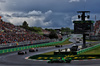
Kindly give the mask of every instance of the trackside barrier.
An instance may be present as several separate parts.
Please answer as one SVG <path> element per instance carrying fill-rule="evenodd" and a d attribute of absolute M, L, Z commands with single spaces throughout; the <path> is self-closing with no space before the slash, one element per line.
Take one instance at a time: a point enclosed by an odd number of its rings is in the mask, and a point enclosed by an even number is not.
<path fill-rule="evenodd" d="M 96 45 L 92 47 L 91 47 L 78 51 L 77 54 L 80 54 L 87 51 L 94 49 L 98 47 L 100 47 L 100 44 Z"/>
<path fill-rule="evenodd" d="M 17 44 L 18 43 L 18 45 L 24 45 L 22 44 L 26 45 L 31 44 L 29 43 L 33 44 L 32 43 L 36 44 L 34 43 L 39 43 L 52 42 L 56 40 L 54 39 L 50 40 L 52 39 L 47 39 L 45 40 L 37 40 L 29 41 L 17 42 L 13 43 L 0 44 L 0 48 L 6 47 L 5 48 L 7 47 L 16 46 Z"/>
<path fill-rule="evenodd" d="M 40 47 L 47 46 L 54 45 L 58 43 L 61 43 L 70 38 L 70 37 L 62 41 L 54 42 L 47 43 L 43 44 L 33 45 L 20 47 L 7 49 L 0 50 L 0 54 L 10 52 L 18 51 L 31 48 Z"/>

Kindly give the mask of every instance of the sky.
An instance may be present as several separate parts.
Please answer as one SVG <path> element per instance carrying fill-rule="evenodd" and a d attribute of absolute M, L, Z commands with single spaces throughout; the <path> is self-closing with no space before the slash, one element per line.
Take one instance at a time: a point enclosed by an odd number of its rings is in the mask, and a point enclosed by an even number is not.
<path fill-rule="evenodd" d="M 95 17 L 96 15 L 96 20 L 100 20 L 100 0 L 0 0 L 0 16 L 2 16 L 2 19 L 7 22 L 10 22 L 15 25 L 23 25 L 21 24 L 25 21 L 27 21 L 27 22 L 30 27 L 34 27 L 34 26 L 38 27 L 47 28 L 55 28 L 68 27 L 72 29 L 73 29 L 74 25 L 73 24 L 73 20 L 77 20 L 78 19 L 77 16 L 78 15 L 77 11 L 81 11 L 85 10 L 87 11 L 91 11 L 91 13 L 85 15 L 91 15 L 90 18 L 90 19 L 95 21 Z"/>

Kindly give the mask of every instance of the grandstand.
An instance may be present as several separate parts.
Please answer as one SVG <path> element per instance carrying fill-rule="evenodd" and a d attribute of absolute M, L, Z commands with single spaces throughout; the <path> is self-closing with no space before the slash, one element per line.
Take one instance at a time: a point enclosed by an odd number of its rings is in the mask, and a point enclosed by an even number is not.
<path fill-rule="evenodd" d="M 41 40 L 50 39 L 48 38 L 43 36 L 35 33 L 27 30 L 18 26 L 16 26 L 10 23 L 6 22 L 4 22 L 1 18 L 0 20 L 0 44 L 12 43 L 26 41 L 30 41 L 37 40 Z"/>

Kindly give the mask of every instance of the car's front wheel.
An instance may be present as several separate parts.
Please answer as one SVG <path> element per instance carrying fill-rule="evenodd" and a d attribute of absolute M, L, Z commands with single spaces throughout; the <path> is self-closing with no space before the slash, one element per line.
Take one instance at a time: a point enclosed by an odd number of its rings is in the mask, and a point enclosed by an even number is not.
<path fill-rule="evenodd" d="M 66 63 L 70 63 L 72 61 L 66 60 Z"/>

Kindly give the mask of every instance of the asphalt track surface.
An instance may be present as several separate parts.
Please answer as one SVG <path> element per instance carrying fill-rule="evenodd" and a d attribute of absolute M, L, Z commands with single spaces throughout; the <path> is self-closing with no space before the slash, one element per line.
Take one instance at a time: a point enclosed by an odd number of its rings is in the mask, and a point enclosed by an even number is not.
<path fill-rule="evenodd" d="M 47 61 L 34 61 L 25 59 L 25 57 L 31 56 L 43 53 L 53 51 L 59 49 L 65 48 L 69 48 L 73 45 L 66 45 L 60 48 L 50 47 L 42 48 L 38 48 L 39 51 L 37 52 L 29 52 L 28 50 L 24 50 L 27 51 L 27 54 L 23 55 L 18 55 L 17 52 L 8 53 L 4 54 L 0 54 L 0 66 L 100 66 L 100 60 L 96 60 L 82 61 L 73 61 L 70 63 L 47 63 Z M 78 43 L 78 45 L 82 44 L 83 43 Z"/>
<path fill-rule="evenodd" d="M 100 66 L 100 60 L 96 60 L 82 61 L 73 61 L 70 63 L 47 63 L 47 61 L 34 61 L 25 59 L 25 57 L 26 57 L 39 54 L 52 51 L 59 49 L 61 49 L 59 48 L 51 47 L 48 47 L 44 48 L 38 48 L 39 51 L 37 52 L 29 52 L 27 51 L 29 50 L 25 50 L 28 52 L 26 55 L 17 55 L 17 52 L 16 52 L 5 54 L 0 55 L 0 66 L 21 66 L 19 65 L 24 66 L 85 66 L 83 65 L 88 66 Z M 67 45 L 62 47 L 61 48 L 69 47 L 71 47 L 71 45 Z"/>

